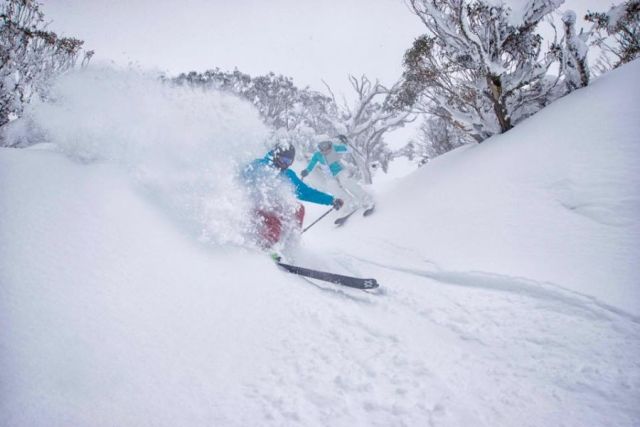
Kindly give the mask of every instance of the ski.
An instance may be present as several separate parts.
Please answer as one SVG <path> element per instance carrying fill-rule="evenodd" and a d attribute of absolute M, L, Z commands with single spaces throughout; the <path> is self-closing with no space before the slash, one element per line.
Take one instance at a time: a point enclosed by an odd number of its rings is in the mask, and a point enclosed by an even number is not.
<path fill-rule="evenodd" d="M 344 225 L 349 218 L 357 211 L 360 209 L 358 208 L 357 208 L 352 211 L 346 215 L 335 220 L 334 223 L 336 226 L 340 226 Z M 375 209 L 375 205 L 373 205 L 363 211 L 363 217 L 367 217 L 373 213 Z"/>
<path fill-rule="evenodd" d="M 288 272 L 310 278 L 320 280 L 353 288 L 366 290 L 367 289 L 374 289 L 380 286 L 375 279 L 366 279 L 315 270 L 297 266 L 289 265 L 277 261 L 277 265 Z"/>
<path fill-rule="evenodd" d="M 359 209 L 357 208 L 355 209 L 346 215 L 335 220 L 334 223 L 337 226 L 341 226 Z"/>
<path fill-rule="evenodd" d="M 370 215 L 374 212 L 375 208 L 375 205 L 372 205 L 372 206 L 364 210 L 363 215 L 365 217 L 369 216 Z"/>

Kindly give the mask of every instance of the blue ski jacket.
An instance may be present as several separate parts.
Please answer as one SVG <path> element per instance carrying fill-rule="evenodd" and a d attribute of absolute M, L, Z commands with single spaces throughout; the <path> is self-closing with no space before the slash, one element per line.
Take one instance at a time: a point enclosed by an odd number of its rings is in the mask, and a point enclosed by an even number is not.
<path fill-rule="evenodd" d="M 272 176 L 291 184 L 294 190 L 295 195 L 300 200 L 325 205 L 332 205 L 335 199 L 332 195 L 317 190 L 305 184 L 297 175 L 294 171 L 288 168 L 284 170 L 280 170 L 272 163 L 272 152 L 268 152 L 264 158 L 255 160 L 248 165 L 244 170 L 242 175 L 246 183 L 250 185 L 255 185 L 260 181 Z"/>

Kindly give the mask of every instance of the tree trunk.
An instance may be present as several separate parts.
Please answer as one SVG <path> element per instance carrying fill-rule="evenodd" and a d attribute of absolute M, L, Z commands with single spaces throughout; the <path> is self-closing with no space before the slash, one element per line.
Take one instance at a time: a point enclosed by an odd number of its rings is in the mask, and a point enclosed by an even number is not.
<path fill-rule="evenodd" d="M 487 83 L 490 89 L 491 101 L 493 105 L 493 109 L 501 129 L 500 133 L 504 133 L 513 127 L 508 112 L 507 108 L 502 98 L 502 86 L 499 76 L 487 75 Z"/>

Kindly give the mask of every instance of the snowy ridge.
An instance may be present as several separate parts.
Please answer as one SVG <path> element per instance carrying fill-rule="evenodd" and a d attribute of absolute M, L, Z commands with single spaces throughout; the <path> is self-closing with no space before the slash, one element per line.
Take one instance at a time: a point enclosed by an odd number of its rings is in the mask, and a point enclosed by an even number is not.
<path fill-rule="evenodd" d="M 255 425 L 354 426 L 422 425 L 443 426 L 636 426 L 640 421 L 640 336 L 637 295 L 639 219 L 638 173 L 638 63 L 632 63 L 545 109 L 510 132 L 474 147 L 465 147 L 440 158 L 378 195 L 376 213 L 367 219 L 356 215 L 344 229 L 323 221 L 305 235 L 295 257 L 298 264 L 377 279 L 382 289 L 373 293 L 308 282 L 280 271 L 262 254 L 216 238 L 200 239 L 180 221 L 202 228 L 180 204 L 164 203 L 176 192 L 158 192 L 119 161 L 80 162 L 48 150 L 0 150 L 0 326 L 0 413 L 0 425 L 15 426 L 238 426 Z M 141 157 L 155 183 L 173 182 L 184 175 Z M 242 109 L 231 102 L 224 108 L 233 123 L 242 123 Z M 91 144 L 77 133 L 73 144 Z M 198 173 L 198 161 L 188 160 Z M 225 218 L 217 212 L 209 220 Z M 307 220 L 316 212 L 310 205 Z M 225 228 L 207 228 L 212 234 Z"/>

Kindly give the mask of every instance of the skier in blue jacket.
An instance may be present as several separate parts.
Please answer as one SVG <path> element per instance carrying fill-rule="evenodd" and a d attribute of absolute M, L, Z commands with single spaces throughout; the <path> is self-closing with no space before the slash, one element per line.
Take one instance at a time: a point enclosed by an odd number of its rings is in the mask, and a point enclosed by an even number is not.
<path fill-rule="evenodd" d="M 343 134 L 337 137 L 342 143 L 334 143 L 329 140 L 322 141 L 318 145 L 318 151 L 315 152 L 306 168 L 300 172 L 303 179 L 319 164 L 327 176 L 335 179 L 340 188 L 351 198 L 350 209 L 360 208 L 369 209 L 374 205 L 373 199 L 353 178 L 345 169 L 340 160 L 343 155 L 351 153 L 351 149 L 346 144 L 346 138 Z"/>
<path fill-rule="evenodd" d="M 245 168 L 242 174 L 245 181 L 248 185 L 254 202 L 254 210 L 256 226 L 261 246 L 268 248 L 279 242 L 283 233 L 283 227 L 295 222 L 299 232 L 304 218 L 304 205 L 293 202 L 293 196 L 299 200 L 325 205 L 331 205 L 338 211 L 343 205 L 343 200 L 317 190 L 305 184 L 290 167 L 295 157 L 295 150 L 294 146 L 278 145 L 261 159 L 256 159 Z"/>

